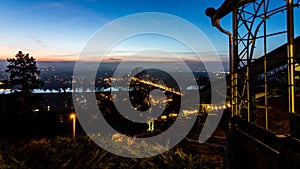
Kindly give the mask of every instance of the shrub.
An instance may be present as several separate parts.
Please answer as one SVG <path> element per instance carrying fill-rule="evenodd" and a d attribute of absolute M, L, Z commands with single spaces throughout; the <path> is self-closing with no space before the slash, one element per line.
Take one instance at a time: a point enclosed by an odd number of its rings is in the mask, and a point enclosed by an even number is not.
<path fill-rule="evenodd" d="M 217 168 L 219 167 L 212 164 L 207 155 L 194 155 L 183 152 L 181 148 L 173 148 L 162 154 L 147 158 L 127 158 L 115 155 L 104 150 L 97 145 L 87 136 L 81 136 L 83 137 L 71 138 L 66 138 L 60 137 L 50 140 L 43 139 L 37 140 L 32 140 L 26 143 L 10 144 L 4 141 L 0 141 L 1 148 L 0 151 L 0 168 L 33 168 L 37 169 L 42 168 L 72 168 L 76 169 L 87 168 L 162 168 Z"/>

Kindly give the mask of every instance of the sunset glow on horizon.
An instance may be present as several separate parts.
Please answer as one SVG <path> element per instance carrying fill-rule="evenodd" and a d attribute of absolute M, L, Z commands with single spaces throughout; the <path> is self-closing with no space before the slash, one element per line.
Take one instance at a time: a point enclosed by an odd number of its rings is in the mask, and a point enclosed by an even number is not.
<path fill-rule="evenodd" d="M 126 1 L 92 0 L 64 1 L 54 1 L 24 0 L 20 1 L 13 0 L 9 1 L 0 1 L 1 36 L 0 43 L 0 60 L 5 60 L 14 57 L 18 51 L 23 51 L 23 53 L 28 53 L 39 61 L 76 61 L 85 45 L 94 34 L 107 24 L 122 17 L 136 13 L 145 12 L 157 12 L 169 14 L 177 16 L 189 22 L 194 25 L 206 35 L 215 47 L 218 54 L 223 58 L 228 60 L 228 37 L 212 27 L 210 19 L 205 14 L 205 9 L 209 7 L 216 7 L 220 6 L 222 2 L 193 0 L 187 2 L 182 0 L 171 1 L 140 1 L 130 0 Z M 155 44 L 166 46 L 168 52 L 185 53 L 186 51 L 177 46 L 166 44 L 156 39 Z M 147 46 L 138 40 L 122 48 L 125 51 Z M 231 13 L 222 19 L 222 24 L 227 30 L 231 30 Z M 203 54 L 208 54 L 203 57 L 209 60 L 213 60 L 210 56 L 211 51 L 198 51 Z M 295 9 L 295 18 L 299 14 L 299 10 Z M 299 36 L 299 30 L 295 29 L 295 36 Z M 295 20 L 295 27 L 296 29 L 300 23 Z M 199 45 L 203 45 L 199 39 Z M 121 55 L 117 54 L 117 58 Z"/>
<path fill-rule="evenodd" d="M 14 0 L 10 1 L 0 1 L 1 36 L 0 45 L 0 60 L 4 60 L 14 57 L 19 50 L 24 53 L 28 53 L 39 61 L 76 61 L 85 45 L 94 34 L 105 25 L 121 17 L 135 13 L 152 11 L 170 14 L 180 17 L 192 23 L 205 33 L 210 33 L 215 34 L 209 38 L 217 38 L 222 40 L 219 51 L 223 53 L 227 53 L 227 37 L 222 35 L 216 30 L 211 28 L 210 19 L 203 13 L 208 6 L 215 6 L 220 5 L 220 2 L 203 2 L 196 0 L 189 1 L 189 3 L 179 0 L 170 3 L 169 1 L 144 1 L 138 2 L 133 0 L 123 1 L 102 1 L 92 0 L 68 1 L 41 1 L 35 0 L 31 1 L 27 0 L 19 1 Z M 132 48 L 138 47 L 142 43 L 137 43 Z M 175 46 L 174 52 L 179 52 Z"/>

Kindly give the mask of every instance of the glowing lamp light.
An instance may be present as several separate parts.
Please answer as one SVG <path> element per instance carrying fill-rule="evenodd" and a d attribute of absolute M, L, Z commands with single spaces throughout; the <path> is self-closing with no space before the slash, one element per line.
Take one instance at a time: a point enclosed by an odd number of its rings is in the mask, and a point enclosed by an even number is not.
<path fill-rule="evenodd" d="M 71 115 L 70 113 L 70 119 L 75 119 L 76 118 L 76 114 L 72 113 Z"/>
<path fill-rule="evenodd" d="M 70 114 L 70 117 L 73 121 L 73 128 L 72 126 L 73 130 L 73 138 L 75 138 L 76 134 L 76 115 L 77 114 L 74 113 Z"/>

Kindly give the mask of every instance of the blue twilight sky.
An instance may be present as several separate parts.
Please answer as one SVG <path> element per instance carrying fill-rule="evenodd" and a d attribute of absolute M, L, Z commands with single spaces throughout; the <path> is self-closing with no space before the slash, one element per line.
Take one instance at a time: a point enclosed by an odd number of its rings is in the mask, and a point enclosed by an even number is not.
<path fill-rule="evenodd" d="M 159 12 L 166 13 L 178 16 L 192 23 L 206 35 L 215 47 L 218 53 L 226 59 L 228 55 L 228 37 L 224 34 L 220 33 L 217 29 L 212 27 L 210 20 L 204 13 L 207 7 L 218 7 L 222 4 L 222 0 L 215 1 L 201 0 L 70 0 L 66 1 L 36 0 L 0 0 L 0 59 L 5 59 L 9 57 L 13 57 L 20 49 L 25 53 L 29 53 L 38 60 L 54 60 L 58 61 L 69 60 L 76 60 L 84 46 L 92 35 L 103 26 L 123 16 L 140 12 Z M 227 29 L 231 30 L 231 14 L 222 19 L 222 25 Z M 296 37 L 299 33 L 297 18 L 296 20 Z M 295 19 L 299 14 L 299 8 L 295 12 Z M 139 41 L 135 39 L 137 47 L 139 45 Z M 134 49 L 134 40 L 130 44 Z M 274 46 L 278 45 L 274 42 Z"/>

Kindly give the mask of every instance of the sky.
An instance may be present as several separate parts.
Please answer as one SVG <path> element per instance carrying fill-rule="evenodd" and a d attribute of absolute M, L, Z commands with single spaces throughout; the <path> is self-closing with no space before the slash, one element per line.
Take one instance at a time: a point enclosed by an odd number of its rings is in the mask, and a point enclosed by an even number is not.
<path fill-rule="evenodd" d="M 205 9 L 209 7 L 219 7 L 223 1 L 193 0 L 70 0 L 66 1 L 36 0 L 1 0 L 0 3 L 0 60 L 13 57 L 20 50 L 31 55 L 39 61 L 67 61 L 76 60 L 89 40 L 99 29 L 115 20 L 128 15 L 143 12 L 159 12 L 177 16 L 191 23 L 204 33 L 213 45 L 220 56 L 228 59 L 228 37 L 217 30 L 216 28 L 212 27 L 210 19 L 205 14 Z M 124 44 L 119 44 L 118 50 L 141 47 L 141 42 L 143 39 L 136 38 L 128 41 Z M 231 14 L 222 19 L 222 25 L 227 29 L 231 30 Z M 173 46 L 164 44 L 158 40 L 154 41 L 155 37 L 148 36 L 156 45 Z M 176 43 L 170 42 L 175 45 L 173 48 L 176 52 L 180 52 L 180 48 L 176 47 Z M 205 51 L 208 56 L 210 51 Z M 295 27 L 299 27 L 297 22 Z M 299 15 L 299 12 L 294 14 Z"/>

